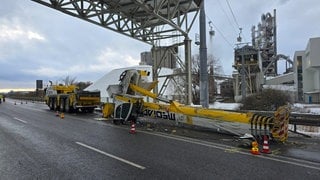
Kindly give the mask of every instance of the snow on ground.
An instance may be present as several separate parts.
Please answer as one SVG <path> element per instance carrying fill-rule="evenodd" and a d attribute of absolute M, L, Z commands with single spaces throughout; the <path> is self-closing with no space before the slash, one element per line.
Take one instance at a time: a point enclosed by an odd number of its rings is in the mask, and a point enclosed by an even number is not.
<path fill-rule="evenodd" d="M 215 102 L 214 104 L 210 104 L 209 107 L 210 108 L 216 109 L 231 110 L 239 110 L 241 105 L 240 103 L 227 103 Z"/>
<path fill-rule="evenodd" d="M 316 115 L 320 115 L 320 105 L 318 104 L 306 104 L 296 103 L 291 107 L 293 112 L 306 113 L 314 114 Z"/>

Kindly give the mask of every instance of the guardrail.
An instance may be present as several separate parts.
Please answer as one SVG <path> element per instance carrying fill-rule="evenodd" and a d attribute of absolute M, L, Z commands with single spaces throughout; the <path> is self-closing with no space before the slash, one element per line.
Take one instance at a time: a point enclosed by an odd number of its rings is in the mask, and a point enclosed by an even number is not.
<path fill-rule="evenodd" d="M 289 123 L 291 124 L 298 125 L 315 126 L 320 126 L 320 115 L 304 114 L 292 113 L 291 112 L 290 117 Z"/>
<path fill-rule="evenodd" d="M 297 131 L 297 125 L 310 126 L 316 126 L 320 127 L 320 115 L 310 114 L 298 113 L 292 112 L 291 114 L 290 112 L 289 123 L 289 124 L 293 125 L 293 130 L 288 130 L 294 133 L 302 135 L 307 137 L 311 137 L 311 136 L 298 132 Z M 274 113 L 269 111 L 249 111 L 255 113 L 262 115 L 269 116 L 273 116 Z"/>
<path fill-rule="evenodd" d="M 296 125 L 314 126 L 319 126 L 320 128 L 320 115 L 310 114 L 300 113 L 292 112 L 291 114 L 290 112 L 289 123 L 289 124 Z M 260 115 L 270 116 L 273 116 L 274 112 L 268 111 L 249 111 Z M 248 111 L 239 111 L 242 112 L 250 112 Z"/>
<path fill-rule="evenodd" d="M 312 126 L 316 126 L 320 127 L 320 115 L 304 114 L 291 113 L 290 116 L 289 120 L 289 124 L 292 124 L 294 128 L 293 130 L 289 130 L 295 133 L 300 134 L 307 137 L 311 137 L 307 135 L 302 133 L 297 132 L 297 125 Z"/>
<path fill-rule="evenodd" d="M 31 101 L 44 102 L 44 98 L 42 97 L 5 97 L 8 99 L 13 99 L 19 101 Z"/>
<path fill-rule="evenodd" d="M 289 123 L 290 124 L 297 125 L 314 126 L 320 126 L 320 115 L 310 114 L 300 113 L 292 112 L 291 114 L 290 112 Z M 260 115 L 270 116 L 273 116 L 274 113 L 270 111 L 249 111 Z M 249 112 L 247 111 L 239 111 L 242 112 Z"/>

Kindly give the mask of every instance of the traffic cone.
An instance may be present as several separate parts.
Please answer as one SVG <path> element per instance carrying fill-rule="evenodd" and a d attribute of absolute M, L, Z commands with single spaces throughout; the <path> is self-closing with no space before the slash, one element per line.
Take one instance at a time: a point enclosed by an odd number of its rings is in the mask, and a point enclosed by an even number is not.
<path fill-rule="evenodd" d="M 64 119 L 64 113 L 61 113 L 60 116 L 61 119 Z"/>
<path fill-rule="evenodd" d="M 259 147 L 257 146 L 259 146 L 257 142 L 258 141 L 253 141 L 252 143 L 251 154 L 256 155 L 260 155 L 259 151 Z"/>
<path fill-rule="evenodd" d="M 266 135 L 264 135 L 264 139 L 263 144 L 262 153 L 270 154 L 271 153 L 268 142 L 268 136 Z"/>
<path fill-rule="evenodd" d="M 59 117 L 59 111 L 56 111 L 56 116 Z"/>
<path fill-rule="evenodd" d="M 135 125 L 132 121 L 130 132 L 131 134 L 135 134 L 135 132 L 136 134 Z"/>

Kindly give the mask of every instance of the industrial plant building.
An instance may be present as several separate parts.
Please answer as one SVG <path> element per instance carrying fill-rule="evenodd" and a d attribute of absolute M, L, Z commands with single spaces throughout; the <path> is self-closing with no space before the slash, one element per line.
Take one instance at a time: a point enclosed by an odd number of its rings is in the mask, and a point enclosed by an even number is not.
<path fill-rule="evenodd" d="M 296 95 L 296 101 L 301 101 L 307 103 L 320 103 L 320 36 L 315 38 L 311 38 L 309 39 L 305 50 L 300 51 L 296 51 L 294 55 L 294 76 Z"/>

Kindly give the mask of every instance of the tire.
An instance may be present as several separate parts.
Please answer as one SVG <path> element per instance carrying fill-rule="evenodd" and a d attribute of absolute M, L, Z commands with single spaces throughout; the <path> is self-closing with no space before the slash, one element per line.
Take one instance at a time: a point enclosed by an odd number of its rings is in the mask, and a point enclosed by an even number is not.
<path fill-rule="evenodd" d="M 69 98 L 66 98 L 65 101 L 65 112 L 66 112 L 70 113 L 71 111 L 69 103 Z"/>
<path fill-rule="evenodd" d="M 81 112 L 79 111 L 81 110 L 77 109 L 76 102 L 73 102 L 73 104 L 71 108 L 72 112 L 76 112 L 74 113 Z"/>
<path fill-rule="evenodd" d="M 61 112 L 65 112 L 65 108 L 66 100 L 67 99 L 63 98 L 60 100 L 60 110 Z"/>
<path fill-rule="evenodd" d="M 48 98 L 47 104 L 50 110 L 52 110 L 51 107 L 51 98 Z"/>
<path fill-rule="evenodd" d="M 55 101 L 54 103 L 54 98 L 49 98 L 50 110 L 55 110 L 54 107 Z"/>
<path fill-rule="evenodd" d="M 58 106 L 57 101 L 56 97 L 55 99 L 54 97 L 54 105 L 53 103 L 54 107 L 54 110 L 59 111 L 60 106 Z"/>

